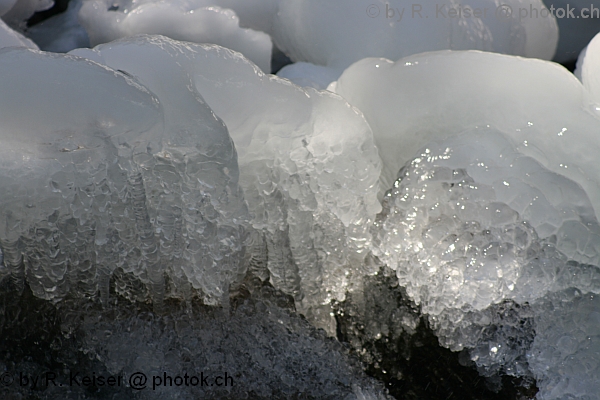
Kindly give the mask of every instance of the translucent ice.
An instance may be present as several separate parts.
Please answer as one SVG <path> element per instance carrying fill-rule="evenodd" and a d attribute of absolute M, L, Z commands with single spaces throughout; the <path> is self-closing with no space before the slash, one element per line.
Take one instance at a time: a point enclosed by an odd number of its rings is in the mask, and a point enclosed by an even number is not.
<path fill-rule="evenodd" d="M 453 1 L 446 3 L 417 3 L 405 0 L 358 0 L 341 2 L 334 0 L 293 0 L 280 2 L 272 33 L 276 45 L 290 56 L 292 60 L 339 68 L 344 68 L 365 57 L 384 57 L 395 60 L 412 54 L 443 49 L 462 50 L 473 49 L 547 59 L 552 59 L 558 38 L 558 31 L 554 17 L 540 18 L 519 18 L 515 15 L 505 16 L 506 9 L 517 11 L 521 8 L 545 9 L 541 0 L 521 0 L 500 2 L 488 0 Z M 466 14 L 465 9 L 473 10 L 479 9 L 480 15 Z"/>
<path fill-rule="evenodd" d="M 237 185 L 238 173 L 235 149 L 225 127 L 190 84 L 190 78 L 176 64 L 163 60 L 160 71 L 171 71 L 157 78 L 152 71 L 139 75 L 146 87 L 129 75 L 78 57 L 9 49 L 0 53 L 1 133 L 2 138 L 0 239 L 6 271 L 19 288 L 25 279 L 37 297 L 58 301 L 66 295 L 91 296 L 98 292 L 106 301 L 111 277 L 115 277 L 116 291 L 130 298 L 145 299 L 149 293 L 159 308 L 165 295 L 189 297 L 191 287 L 201 292 L 208 302 L 219 302 L 227 292 L 229 284 L 242 272 L 245 208 Z M 169 86 L 162 86 L 168 76 Z M 167 284 L 171 291 L 165 294 Z"/>
<path fill-rule="evenodd" d="M 240 181 L 253 218 L 252 223 L 259 233 L 254 236 L 252 250 L 256 264 L 266 263 L 273 283 L 302 302 L 297 305 L 310 316 L 318 308 L 335 298 L 342 299 L 353 277 L 363 273 L 362 259 L 370 245 L 369 223 L 380 209 L 376 196 L 380 164 L 371 131 L 360 113 L 335 95 L 310 89 L 304 90 L 276 77 L 265 75 L 238 53 L 219 47 L 177 42 L 163 37 L 141 37 L 100 46 L 93 51 L 79 50 L 74 52 L 141 78 L 148 71 L 155 70 L 159 62 L 177 62 L 186 70 L 199 92 L 211 107 L 226 123 L 238 150 L 241 174 Z M 313 316 L 323 324 L 331 324 L 328 305 L 323 316 Z"/>
<path fill-rule="evenodd" d="M 538 399 L 542 400 L 553 399 L 575 399 L 596 400 L 600 393 L 600 371 L 600 295 L 574 289 L 569 289 L 552 295 L 535 305 L 536 315 L 536 336 L 531 348 L 527 354 L 530 366 L 533 371 L 540 388 Z"/>
<path fill-rule="evenodd" d="M 600 293 L 600 227 L 583 190 L 573 182 L 547 170 L 534 160 L 519 153 L 497 131 L 487 128 L 474 130 L 440 142 L 431 142 L 400 171 L 397 181 L 384 199 L 384 210 L 379 219 L 374 255 L 395 270 L 400 284 L 428 317 L 442 344 L 453 350 L 469 349 L 470 356 L 483 373 L 492 375 L 500 371 L 516 376 L 535 375 L 543 391 L 551 391 L 551 384 L 566 385 L 570 378 L 558 374 L 557 360 L 552 361 L 552 370 L 540 367 L 547 361 L 538 358 L 540 350 L 527 353 L 533 343 L 553 347 L 555 343 L 542 344 L 550 335 L 572 336 L 574 330 L 587 329 L 593 337 L 600 334 L 597 326 L 589 323 L 549 327 L 544 321 L 548 312 L 539 310 L 537 303 L 553 299 L 554 293 L 574 287 L 585 293 Z M 556 349 L 584 364 L 585 352 L 577 353 L 576 348 L 589 345 L 580 334 L 572 343 L 572 348 Z M 598 365 L 585 366 L 593 373 L 581 379 L 583 393 L 591 394 Z M 564 318 L 572 313 L 555 300 L 551 305 L 554 318 Z"/>
<path fill-rule="evenodd" d="M 0 3 L 0 16 L 4 15 L 5 14 L 14 6 L 17 1 L 18 0 L 1 0 Z"/>
<path fill-rule="evenodd" d="M 573 330 L 590 329 L 592 341 L 599 332 L 593 323 L 550 328 L 540 304 L 551 304 L 556 319 L 568 318 L 569 309 L 553 298 L 570 287 L 589 294 L 600 293 L 600 230 L 597 219 L 600 203 L 596 156 L 600 152 L 597 136 L 600 126 L 594 101 L 594 48 L 592 44 L 582 63 L 582 72 L 588 71 L 583 85 L 565 69 L 549 62 L 476 52 L 441 52 L 410 56 L 395 63 L 382 59 L 367 59 L 354 64 L 331 87 L 363 111 L 374 132 L 384 163 L 382 181 L 387 184 L 394 170 L 401 170 L 384 200 L 384 210 L 377 221 L 374 255 L 396 271 L 400 283 L 428 316 L 442 344 L 454 350 L 466 349 L 483 374 L 494 374 L 499 371 L 518 376 L 535 376 L 545 399 L 563 398 L 571 390 L 557 359 L 544 368 L 544 340 L 552 349 L 555 335 L 576 338 L 560 354 L 573 360 L 571 364 L 586 363 L 585 351 L 576 350 L 588 346 Z M 587 364 L 591 374 L 581 378 L 584 396 L 595 395 L 596 364 Z"/>
<path fill-rule="evenodd" d="M 239 19 L 232 10 L 213 6 L 214 2 L 203 0 L 178 1 L 170 2 L 147 0 L 138 1 L 124 0 L 115 2 L 107 0 L 90 0 L 84 2 L 79 14 L 79 19 L 87 31 L 92 45 L 109 42 L 122 37 L 138 34 L 161 34 L 174 39 L 200 43 L 214 43 L 241 52 L 263 70 L 269 72 L 272 45 L 270 37 L 265 33 L 239 27 Z"/>
<path fill-rule="evenodd" d="M 167 3 L 151 0 L 136 2 L 125 0 L 116 3 L 106 0 L 86 0 L 79 16 L 90 35 L 92 44 L 104 43 L 117 38 L 137 33 L 162 34 L 176 39 L 219 44 L 241 52 L 267 72 L 263 58 L 269 39 L 257 32 L 237 27 L 239 15 L 239 26 L 265 32 L 271 36 L 274 43 L 294 61 L 304 61 L 317 65 L 330 67 L 340 71 L 362 58 L 378 56 L 394 59 L 426 51 L 449 49 L 458 50 L 475 49 L 547 59 L 554 55 L 558 34 L 555 18 L 549 14 L 543 18 L 521 18 L 516 14 L 522 9 L 546 10 L 540 0 L 513 0 L 502 3 L 490 0 L 473 0 L 461 3 L 417 5 L 404 0 L 380 1 L 353 0 L 340 3 L 334 0 L 294 0 L 290 1 L 192 0 Z"/>
<path fill-rule="evenodd" d="M 574 76 L 561 66 L 549 62 L 474 51 L 448 52 L 426 53 L 408 57 L 395 62 L 383 59 L 365 59 L 348 68 L 331 88 L 361 110 L 372 128 L 384 165 L 381 188 L 390 187 L 399 169 L 414 156 L 415 152 L 431 141 L 452 136 L 470 128 L 490 126 L 499 129 L 518 151 L 533 158 L 551 171 L 565 176 L 581 185 L 589 197 L 596 213 L 600 212 L 600 180 L 596 173 L 600 142 L 596 139 L 600 123 L 597 117 L 598 112 L 585 103 L 586 89 Z"/>

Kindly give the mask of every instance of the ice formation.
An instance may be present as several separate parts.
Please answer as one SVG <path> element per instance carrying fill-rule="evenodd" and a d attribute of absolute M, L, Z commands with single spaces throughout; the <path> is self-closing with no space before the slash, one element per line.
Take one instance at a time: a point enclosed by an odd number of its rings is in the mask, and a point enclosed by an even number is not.
<path fill-rule="evenodd" d="M 434 52 L 407 57 L 396 62 L 383 59 L 364 59 L 350 68 L 330 87 L 363 112 L 372 129 L 383 161 L 382 190 L 391 186 L 399 169 L 414 156 L 417 151 L 431 141 L 449 137 L 471 128 L 490 126 L 499 129 L 520 152 L 535 159 L 551 171 L 569 178 L 583 186 L 596 212 L 600 211 L 600 183 L 595 172 L 600 148 L 595 133 L 599 127 L 598 111 L 584 101 L 587 91 L 575 77 L 561 66 L 548 62 L 473 51 L 461 52 Z"/>
<path fill-rule="evenodd" d="M 9 273 L 17 288 L 27 282 L 36 296 L 57 302 L 68 294 L 86 297 L 99 293 L 106 303 L 111 276 L 117 271 L 122 279 L 116 279 L 117 292 L 132 299 L 145 299 L 149 293 L 159 309 L 165 296 L 190 297 L 191 288 L 199 290 L 208 303 L 218 303 L 227 293 L 229 285 L 245 270 L 242 261 L 246 209 L 239 189 L 236 151 L 227 130 L 194 89 L 189 77 L 171 60 L 158 61 L 139 76 L 144 85 L 129 75 L 81 58 L 24 50 L 7 49 L 0 53 L 0 88 L 2 152 L 0 242 L 4 256 L 3 274 Z"/>
<path fill-rule="evenodd" d="M 0 16 L 2 16 L 8 12 L 15 4 L 17 0 L 3 0 L 1 1 L 0 2 Z"/>
<path fill-rule="evenodd" d="M 596 137 L 600 124 L 594 104 L 593 84 L 594 45 L 582 61 L 585 87 L 562 67 L 550 63 L 479 52 L 437 52 L 408 57 L 395 63 L 384 59 L 366 59 L 351 66 L 331 88 L 362 110 L 372 128 L 384 163 L 382 182 L 390 188 L 390 173 L 400 170 L 391 190 L 384 197 L 384 210 L 379 217 L 373 254 L 396 271 L 400 284 L 428 317 L 442 344 L 454 350 L 469 348 L 471 357 L 485 374 L 495 374 L 499 370 L 512 375 L 534 375 L 541 388 L 539 399 L 563 398 L 568 393 L 591 395 L 595 389 L 595 377 L 600 376 L 600 363 L 586 363 L 586 378 L 580 377 L 578 369 L 546 368 L 547 352 L 539 350 L 545 338 L 561 334 L 571 342 L 570 349 L 561 349 L 564 357 L 574 360 L 586 352 L 580 349 L 597 347 L 599 332 L 594 322 L 578 324 L 590 334 L 584 338 L 567 324 L 550 328 L 542 308 L 553 308 L 554 318 L 567 319 L 570 311 L 555 300 L 561 292 L 573 288 L 593 299 L 600 290 L 600 230 L 596 216 L 600 206 L 595 156 L 600 151 Z M 566 383 L 576 379 L 577 393 Z"/>
<path fill-rule="evenodd" d="M 554 54 L 558 35 L 556 23 L 553 17 L 533 19 L 520 19 L 513 15 L 504 19 L 503 7 L 510 7 L 515 10 L 532 7 L 540 10 L 544 8 L 541 0 L 507 1 L 472 0 L 464 2 L 452 1 L 445 4 L 424 3 L 420 4 L 405 0 L 357 0 L 341 4 L 335 0 L 294 0 L 280 2 L 272 34 L 275 43 L 295 61 L 304 61 L 342 69 L 365 57 L 384 57 L 395 60 L 412 54 L 443 49 L 460 50 L 473 49 L 547 59 L 551 59 Z M 466 8 L 479 9 L 482 13 L 479 18 L 465 16 Z M 453 17 L 449 13 L 451 8 L 458 13 Z"/>
<path fill-rule="evenodd" d="M 125 0 L 117 2 L 105 0 L 92 0 L 84 2 L 79 13 L 79 20 L 87 31 L 92 45 L 109 42 L 122 37 L 138 34 L 161 34 L 174 39 L 199 43 L 214 43 L 241 52 L 264 71 L 269 72 L 272 46 L 270 37 L 265 33 L 239 27 L 239 19 L 233 11 L 215 6 L 210 1 L 200 0 L 167 2 L 150 0 L 144 1 Z"/>
<path fill-rule="evenodd" d="M 279 78 L 265 75 L 239 54 L 219 47 L 180 43 L 164 37 L 138 37 L 100 46 L 93 50 L 77 50 L 72 53 L 83 56 L 136 76 L 143 76 L 146 70 L 154 70 L 159 62 L 177 62 L 189 74 L 197 89 L 210 106 L 225 122 L 238 150 L 241 175 L 240 179 L 252 216 L 252 225 L 256 229 L 251 250 L 256 267 L 266 267 L 275 286 L 303 301 L 299 306 L 322 325 L 331 324 L 328 304 L 333 299 L 342 299 L 353 278 L 364 273 L 362 260 L 370 245 L 369 223 L 380 209 L 376 196 L 380 162 L 370 129 L 360 114 L 337 96 L 327 92 L 300 89 Z M 323 316 L 312 315 L 325 305 Z"/>
<path fill-rule="evenodd" d="M 598 399 L 600 370 L 600 225 L 600 181 L 597 169 L 600 123 L 599 36 L 580 54 L 577 78 L 558 65 L 544 61 L 473 51 L 422 51 L 474 49 L 549 59 L 556 48 L 557 30 L 555 18 L 516 15 L 522 9 L 543 11 L 541 0 L 449 2 L 445 5 L 419 5 L 402 0 L 376 1 L 290 0 L 73 1 L 68 12 L 26 32 L 43 48 L 61 52 L 89 44 L 105 44 L 64 55 L 44 53 L 10 27 L 21 30 L 33 10 L 49 6 L 45 0 L 0 0 L 0 47 L 20 47 L 0 50 L 0 188 L 0 286 L 0 330 L 22 329 L 18 315 L 36 302 L 60 316 L 60 326 L 48 348 L 78 357 L 87 354 L 92 371 L 127 375 L 143 367 L 155 372 L 228 369 L 249 386 L 238 391 L 158 390 L 155 396 L 306 396 L 340 398 L 383 398 L 380 390 L 350 365 L 344 353 L 292 312 L 294 306 L 314 325 L 336 335 L 333 312 L 345 299 L 351 327 L 369 341 L 416 334 L 423 313 L 443 346 L 466 355 L 483 376 L 510 375 L 535 380 L 540 400 L 569 398 Z M 263 72 L 270 70 L 271 40 L 296 62 L 278 73 L 305 89 Z M 21 367 L 40 374 L 47 364 L 0 360 L 0 374 Z M 258 299 L 273 286 L 288 310 Z M 352 344 L 366 359 L 376 359 L 356 336 Z M 410 305 L 384 297 L 393 291 L 409 297 Z M 483 18 L 464 15 L 472 9 L 489 9 Z M 76 365 L 60 354 L 62 367 Z M 141 303 L 152 301 L 156 314 Z M 166 35 L 128 37 L 138 33 Z"/>
<path fill-rule="evenodd" d="M 490 0 L 473 0 L 466 3 L 419 5 L 403 0 L 394 0 L 389 2 L 358 0 L 347 2 L 342 6 L 333 0 L 323 1 L 309 0 L 279 1 L 199 0 L 164 2 L 154 0 L 134 1 L 83 0 L 79 18 L 89 35 L 93 45 L 136 34 L 160 34 L 176 39 L 202 43 L 215 43 L 241 52 L 265 71 L 269 71 L 268 64 L 272 41 L 295 61 L 302 61 L 331 68 L 337 73 L 362 58 L 376 56 L 396 59 L 420 52 L 447 49 L 460 50 L 475 49 L 547 59 L 553 58 L 558 38 L 556 22 L 552 15 L 542 18 L 521 18 L 516 14 L 522 9 L 546 10 L 540 0 L 508 1 L 501 4 Z M 65 17 L 52 24 L 77 25 L 73 17 Z M 300 73 L 315 72 L 303 67 Z"/>

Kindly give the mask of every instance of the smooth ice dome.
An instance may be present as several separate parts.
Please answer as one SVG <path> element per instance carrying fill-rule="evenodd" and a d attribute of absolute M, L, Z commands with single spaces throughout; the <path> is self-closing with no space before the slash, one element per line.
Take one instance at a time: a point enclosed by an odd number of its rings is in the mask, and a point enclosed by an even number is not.
<path fill-rule="evenodd" d="M 554 54 L 558 37 L 556 22 L 553 17 L 533 19 L 503 18 L 497 15 L 500 4 L 496 1 L 474 0 L 457 4 L 419 4 L 404 0 L 379 1 L 363 0 L 347 1 L 342 4 L 334 0 L 294 0 L 280 1 L 272 35 L 277 46 L 295 60 L 342 69 L 365 57 L 384 57 L 395 60 L 413 54 L 444 49 L 459 50 L 481 50 L 546 59 L 551 59 Z M 449 17 L 449 8 L 459 8 L 488 9 L 480 18 L 466 17 Z M 545 8 L 540 0 L 504 1 L 504 5 L 516 9 L 533 7 L 541 10 Z"/>
<path fill-rule="evenodd" d="M 169 2 L 149 0 L 141 1 L 124 0 L 119 2 L 103 0 L 84 1 L 79 13 L 79 20 L 87 31 L 92 46 L 135 34 L 160 34 L 178 40 L 200 43 L 214 43 L 241 52 L 264 71 L 270 71 L 270 62 L 272 45 L 269 36 L 264 33 L 245 28 L 240 28 L 238 17 L 232 10 L 213 6 L 213 2 L 205 0 L 181 1 Z"/>
<path fill-rule="evenodd" d="M 228 127 L 239 154 L 240 182 L 245 192 L 255 231 L 250 248 L 251 264 L 268 270 L 268 275 L 275 286 L 296 297 L 299 307 L 320 324 L 330 329 L 329 302 L 333 299 L 342 299 L 352 280 L 364 273 L 362 261 L 372 241 L 368 227 L 381 207 L 376 198 L 380 164 L 372 133 L 361 114 L 340 98 L 328 92 L 301 89 L 276 77 L 265 75 L 240 54 L 220 47 L 182 43 L 163 37 L 138 37 L 100 46 L 93 50 L 77 50 L 72 52 L 141 78 L 164 62 L 177 62 L 186 72 L 198 91 Z M 316 310 L 324 307 L 320 317 Z"/>
<path fill-rule="evenodd" d="M 600 181 L 596 173 L 597 155 L 600 151 L 596 133 L 599 128 L 598 112 L 586 103 L 587 91 L 575 77 L 561 66 L 548 62 L 473 51 L 463 52 L 433 52 L 408 57 L 395 62 L 383 59 L 365 59 L 348 68 L 336 83 L 329 87 L 363 112 L 372 129 L 383 161 L 382 188 L 390 188 L 399 169 L 414 156 L 417 151 L 431 141 L 453 136 L 467 129 L 490 126 L 501 131 L 518 151 L 536 160 L 549 170 L 565 176 L 581 185 L 589 197 L 596 212 L 600 211 Z"/>
<path fill-rule="evenodd" d="M 1 76 L 2 150 L 2 205 L 0 242 L 4 256 L 5 271 L 19 287 L 25 279 L 37 297 L 58 301 L 69 293 L 88 297 L 99 291 L 106 301 L 110 277 L 118 271 L 116 291 L 132 299 L 145 299 L 149 293 L 159 309 L 165 295 L 188 298 L 193 287 L 210 303 L 219 302 L 243 270 L 242 258 L 246 210 L 238 185 L 237 156 L 227 130 L 189 83 L 189 77 L 173 62 L 162 60 L 161 71 L 171 71 L 159 79 L 151 68 L 137 80 L 126 74 L 78 57 L 9 49 L 0 53 Z M 163 86 L 165 76 L 170 78 L 169 86 Z"/>

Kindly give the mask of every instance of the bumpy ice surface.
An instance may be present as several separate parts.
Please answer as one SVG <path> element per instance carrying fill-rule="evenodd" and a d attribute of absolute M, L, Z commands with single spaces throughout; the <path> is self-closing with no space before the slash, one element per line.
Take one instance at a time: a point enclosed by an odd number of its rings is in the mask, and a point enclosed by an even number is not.
<path fill-rule="evenodd" d="M 441 52 L 408 57 L 395 63 L 382 59 L 366 59 L 349 68 L 331 88 L 362 109 L 373 129 L 384 163 L 382 182 L 389 182 L 389 174 L 399 168 L 397 179 L 383 198 L 384 210 L 377 220 L 374 254 L 394 270 L 411 298 L 420 305 L 444 345 L 456 351 L 466 347 L 483 374 L 494 374 L 500 369 L 512 375 L 533 375 L 541 389 L 538 398 L 547 399 L 576 395 L 594 399 L 600 368 L 597 355 L 600 332 L 591 308 L 600 289 L 600 233 L 595 210 L 599 210 L 598 183 L 595 162 L 598 146 L 596 137 L 600 124 L 594 104 L 594 46 L 590 46 L 582 63 L 584 86 L 561 67 L 543 62 L 475 52 Z M 576 304 L 564 305 L 560 299 L 575 289 Z M 569 323 L 575 309 L 582 310 L 575 324 Z M 552 317 L 562 323 L 553 326 Z M 553 344 L 561 340 L 569 346 Z"/>
<path fill-rule="evenodd" d="M 92 45 L 107 42 L 123 36 L 143 33 L 165 35 L 175 39 L 204 43 L 215 43 L 241 52 L 265 71 L 269 71 L 268 64 L 271 47 L 268 33 L 276 45 L 294 60 L 332 68 L 328 74 L 338 74 L 351 64 L 363 58 L 376 56 L 394 59 L 426 51 L 449 49 L 458 50 L 475 49 L 547 59 L 553 58 L 558 38 L 558 31 L 555 18 L 551 15 L 544 18 L 520 18 L 519 11 L 525 9 L 545 10 L 541 0 L 507 1 L 501 4 L 490 0 L 472 0 L 467 2 L 442 4 L 416 4 L 404 0 L 380 1 L 353 0 L 342 5 L 332 0 L 322 1 L 304 0 L 282 1 L 199 0 L 164 2 L 154 0 L 132 1 L 83 0 L 75 3 L 73 10 L 83 3 L 78 17 L 89 34 Z M 76 26 L 77 22 L 73 15 L 56 18 L 51 25 Z M 38 34 L 41 42 L 58 41 L 63 34 L 57 29 L 45 30 L 53 39 L 44 39 Z M 295 75 L 307 73 L 309 77 L 319 72 L 302 67 Z M 483 14 L 474 17 L 468 10 L 476 9 Z M 507 15 L 506 9 L 510 9 L 513 14 Z M 457 12 L 453 17 L 451 9 Z"/>
<path fill-rule="evenodd" d="M 232 10 L 215 6 L 213 2 L 205 0 L 164 2 L 151 0 L 143 1 L 124 0 L 117 2 L 105 0 L 84 1 L 79 13 L 79 20 L 87 31 L 92 45 L 109 42 L 122 37 L 138 34 L 161 34 L 174 39 L 199 43 L 214 43 L 241 52 L 266 72 L 270 71 L 271 46 L 271 38 L 265 33 L 239 27 L 239 19 Z"/>
<path fill-rule="evenodd" d="M 362 260 L 370 244 L 369 222 L 373 220 L 380 207 L 376 197 L 380 163 L 370 129 L 360 114 L 340 98 L 329 93 L 301 89 L 275 77 L 265 75 L 240 55 L 223 48 L 180 43 L 167 38 L 140 37 L 97 47 L 94 51 L 78 50 L 73 52 L 136 76 L 155 69 L 159 62 L 178 62 L 210 106 L 226 123 L 238 149 L 241 174 L 240 180 L 252 215 L 252 224 L 255 229 L 250 251 L 252 264 L 257 268 L 267 268 L 275 286 L 296 297 L 309 316 L 332 299 L 342 299 L 353 278 L 364 273 Z M 320 315 L 313 316 L 320 324 L 330 328 L 329 306 Z"/>
<path fill-rule="evenodd" d="M 395 59 L 420 52 L 447 49 L 457 50 L 476 49 L 502 53 L 549 59 L 553 56 L 558 35 L 554 17 L 535 19 L 497 18 L 498 2 L 482 0 L 461 2 L 460 6 L 490 10 L 481 18 L 450 18 L 446 12 L 453 6 L 458 7 L 459 3 L 442 4 L 445 12 L 440 13 L 435 4 L 421 4 L 421 15 L 414 9 L 415 3 L 403 0 L 383 1 L 357 1 L 347 2 L 342 6 L 336 0 L 280 1 L 273 36 L 278 47 L 290 54 L 294 61 L 307 61 L 315 64 L 344 68 L 365 57 L 379 56 Z M 509 1 L 503 3 L 516 9 L 529 6 L 542 9 L 542 1 Z"/>
<path fill-rule="evenodd" d="M 0 241 L 4 254 L 3 274 L 8 273 L 18 288 L 26 280 L 36 296 L 56 301 L 68 294 L 90 296 L 99 291 L 106 302 L 110 277 L 117 269 L 123 279 L 117 279 L 117 291 L 129 298 L 144 299 L 149 293 L 159 309 L 165 295 L 189 297 L 192 288 L 200 291 L 209 303 L 219 302 L 243 269 L 242 258 L 246 209 L 239 190 L 236 152 L 227 130 L 189 83 L 189 78 L 175 63 L 162 60 L 161 71 L 171 71 L 168 85 L 151 70 L 138 76 L 146 86 L 126 74 L 77 57 L 8 49 L 0 53 L 1 77 L 2 149 L 1 200 Z M 167 283 L 172 293 L 165 293 Z"/>

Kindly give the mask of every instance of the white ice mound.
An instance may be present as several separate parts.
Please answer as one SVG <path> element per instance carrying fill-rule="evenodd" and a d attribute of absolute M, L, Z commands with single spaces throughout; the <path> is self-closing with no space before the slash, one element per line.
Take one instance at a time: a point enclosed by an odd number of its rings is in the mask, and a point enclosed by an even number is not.
<path fill-rule="evenodd" d="M 382 181 L 388 182 L 395 169 L 400 171 L 380 215 L 374 253 L 397 273 L 400 282 L 428 316 L 443 345 L 455 350 L 465 348 L 483 373 L 493 374 L 500 370 L 513 375 L 535 376 L 545 399 L 565 398 L 569 379 L 578 372 L 561 373 L 563 362 L 555 358 L 545 365 L 548 353 L 538 357 L 546 339 L 554 347 L 557 335 L 574 338 L 569 348 L 560 348 L 561 356 L 569 359 L 570 368 L 586 362 L 586 343 L 577 330 L 587 328 L 593 348 L 600 333 L 593 322 L 551 328 L 541 304 L 550 304 L 556 320 L 568 320 L 569 308 L 554 298 L 571 287 L 588 294 L 600 293 L 600 230 L 597 219 L 600 202 L 596 155 L 600 152 L 598 112 L 590 102 L 592 80 L 586 87 L 564 68 L 549 62 L 472 51 L 429 53 L 408 57 L 395 63 L 382 59 L 367 59 L 354 64 L 331 87 L 363 111 L 374 132 L 384 164 Z M 593 398 L 598 364 L 589 364 L 589 374 L 579 377 L 586 397 Z M 593 58 L 586 57 L 582 65 L 593 66 Z"/>
<path fill-rule="evenodd" d="M 565 176 L 581 185 L 589 197 L 597 216 L 600 211 L 600 177 L 597 172 L 597 156 L 600 152 L 600 120 L 595 117 L 600 113 L 586 103 L 587 92 L 581 83 L 569 72 L 559 65 L 549 62 L 475 51 L 459 52 L 443 51 L 406 57 L 394 63 L 384 59 L 365 59 L 352 66 L 330 87 L 363 112 L 373 131 L 384 165 L 381 188 L 390 187 L 399 169 L 414 156 L 417 151 L 431 141 L 453 136 L 468 129 L 490 126 L 501 131 L 518 151 L 534 159 L 551 171 Z"/>
<path fill-rule="evenodd" d="M 145 86 L 126 74 L 78 57 L 8 49 L 0 52 L 0 121 L 1 152 L 0 243 L 4 256 L 4 270 L 19 287 L 26 280 L 36 296 L 56 301 L 67 295 L 91 296 L 100 291 L 102 298 L 107 299 L 110 279 L 114 275 L 116 290 L 127 297 L 145 299 L 149 293 L 159 308 L 165 295 L 189 297 L 191 288 L 198 289 L 208 302 L 218 302 L 227 292 L 229 284 L 242 272 L 245 208 L 237 183 L 238 175 L 236 152 L 225 127 L 197 93 L 185 71 L 169 60 L 152 60 L 145 75 L 138 74 Z"/>
<path fill-rule="evenodd" d="M 546 18 L 519 18 L 517 13 L 520 8 L 545 9 L 541 0 L 513 0 L 500 2 L 493 0 L 476 0 L 418 4 L 407 0 L 357 0 L 340 2 L 336 0 L 291 0 L 280 2 L 272 33 L 275 43 L 295 61 L 304 61 L 336 68 L 345 68 L 354 62 L 367 57 L 384 57 L 395 60 L 409 55 L 423 52 L 448 49 L 455 50 L 481 50 L 546 59 L 553 58 L 558 38 L 558 31 L 555 19 L 551 15 Z M 515 13 L 507 16 L 507 6 Z"/>
<path fill-rule="evenodd" d="M 79 14 L 79 20 L 88 33 L 92 46 L 128 36 L 139 34 L 160 34 L 178 40 L 200 43 L 214 43 L 241 52 L 264 71 L 269 72 L 272 47 L 271 39 L 266 33 L 240 27 L 238 17 L 232 10 L 213 6 L 214 2 L 206 0 L 180 0 L 171 2 L 151 0 L 122 0 L 118 1 L 106 0 L 89 0 L 84 2 Z"/>
<path fill-rule="evenodd" d="M 271 75 L 265 75 L 240 54 L 220 47 L 177 42 L 164 37 L 140 37 L 99 46 L 94 50 L 75 50 L 76 54 L 92 58 L 111 67 L 140 77 L 165 62 L 177 62 L 189 75 L 198 91 L 228 127 L 239 153 L 240 181 L 253 218 L 252 224 L 258 232 L 254 239 L 252 265 L 266 264 L 275 286 L 304 301 L 297 305 L 309 314 L 308 309 L 326 304 L 333 298 L 342 299 L 353 277 L 362 276 L 362 259 L 371 242 L 369 223 L 380 209 L 376 196 L 380 162 L 370 129 L 361 114 L 333 93 L 302 89 Z M 329 322 L 329 310 L 324 317 L 314 317 Z"/>

